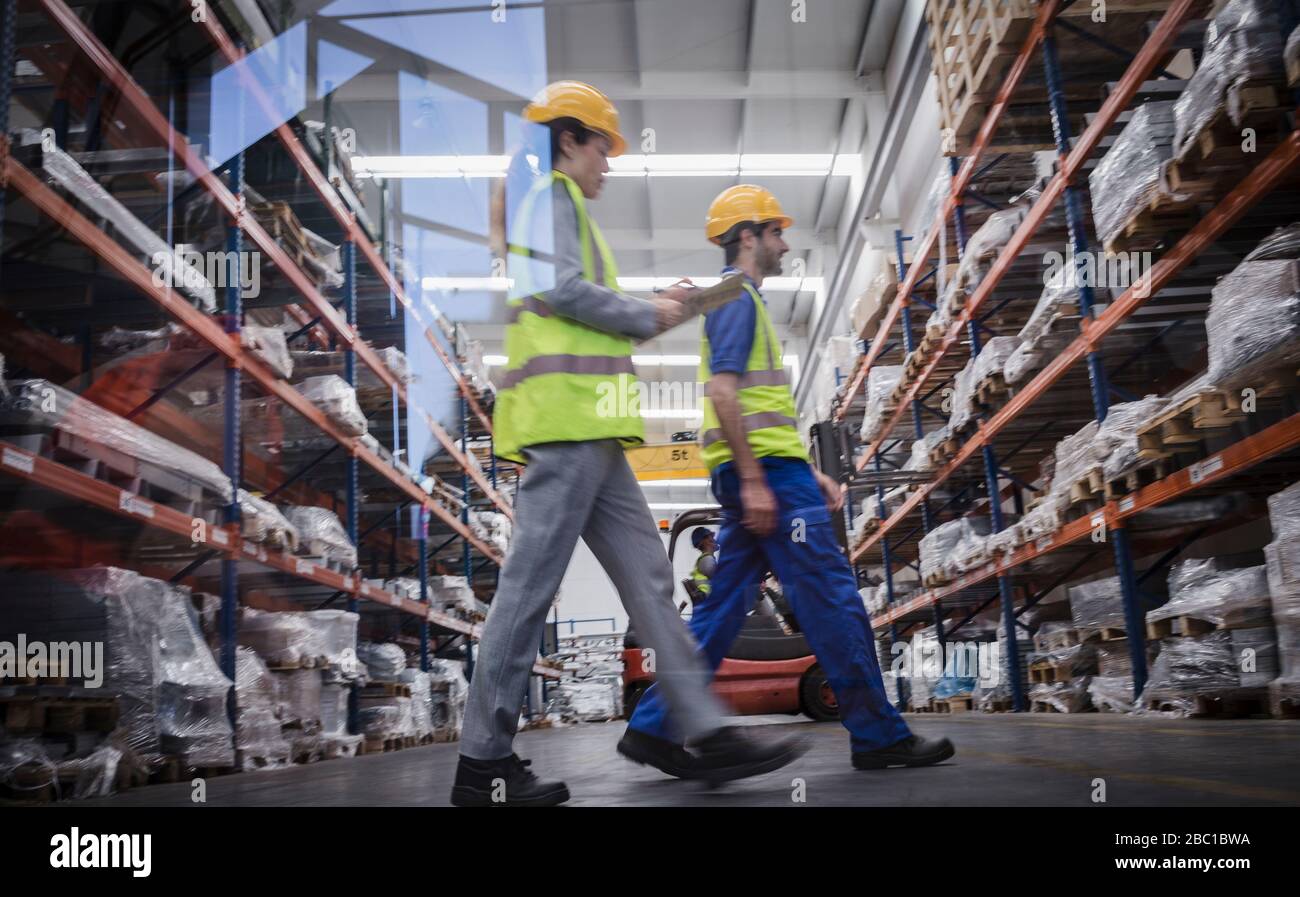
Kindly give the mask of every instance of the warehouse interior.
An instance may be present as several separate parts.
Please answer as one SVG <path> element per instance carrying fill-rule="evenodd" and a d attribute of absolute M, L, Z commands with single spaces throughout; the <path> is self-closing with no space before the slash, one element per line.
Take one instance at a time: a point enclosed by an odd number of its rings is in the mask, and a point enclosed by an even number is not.
<path fill-rule="evenodd" d="M 758 283 L 809 460 L 845 498 L 830 521 L 867 613 L 883 693 L 917 735 L 952 739 L 956 757 L 925 769 L 864 771 L 851 766 L 835 690 L 777 576 L 767 579 L 713 683 L 737 730 L 800 740 L 801 756 L 785 769 L 716 789 L 676 781 L 618 755 L 625 724 L 653 681 L 618 591 L 589 547 L 578 544 L 530 661 L 515 750 L 589 806 L 1287 806 L 1300 798 L 1300 121 L 1300 2 L 1292 0 L 243 0 L 0 0 L 0 804 L 157 807 L 190 805 L 199 779 L 212 806 L 446 806 L 484 630 L 517 532 L 516 498 L 528 466 L 497 454 L 521 313 L 548 247 L 518 250 L 519 182 L 550 176 L 548 130 L 524 111 L 556 81 L 592 84 L 613 104 L 626 145 L 586 208 L 617 263 L 617 291 L 648 301 L 685 279 L 702 290 L 726 285 L 723 253 L 704 233 L 711 200 L 738 184 L 769 189 L 788 218 L 781 272 Z M 688 627 L 699 602 L 700 530 L 724 524 L 702 450 L 707 350 L 699 320 L 631 344 L 644 442 L 624 452 L 674 568 L 673 606 Z"/>

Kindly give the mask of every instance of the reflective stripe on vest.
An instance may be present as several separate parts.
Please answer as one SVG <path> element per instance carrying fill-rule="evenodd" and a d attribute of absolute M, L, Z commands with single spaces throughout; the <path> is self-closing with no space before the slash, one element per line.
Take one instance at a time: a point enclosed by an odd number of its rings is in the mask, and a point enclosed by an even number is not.
<path fill-rule="evenodd" d="M 736 392 L 747 442 L 756 457 L 791 457 L 808 461 L 808 455 L 799 436 L 794 400 L 784 372 L 779 343 L 763 302 L 754 288 L 747 283 L 745 289 L 755 308 L 754 331 L 746 370 L 738 379 Z M 711 352 L 706 329 L 702 325 L 700 379 L 704 384 L 702 405 L 704 416 L 700 432 L 701 457 L 710 471 L 733 459 L 734 455 L 723 434 L 708 390 Z"/>
<path fill-rule="evenodd" d="M 518 244 L 522 235 L 530 235 L 536 201 L 558 181 L 563 185 L 576 210 L 583 279 L 617 289 L 617 267 L 597 225 L 588 217 L 582 192 L 570 178 L 557 171 L 536 181 L 518 207 L 509 254 L 517 297 L 509 300 L 505 344 L 508 361 L 494 409 L 495 450 L 499 456 L 518 462 L 527 461 L 522 451 L 529 446 L 551 442 L 570 442 L 616 439 L 628 445 L 644 442 L 644 424 L 634 403 L 618 400 L 630 393 L 628 382 L 635 376 L 631 359 L 632 345 L 628 338 L 598 330 L 555 312 L 543 299 L 544 292 L 529 268 L 540 254 Z"/>

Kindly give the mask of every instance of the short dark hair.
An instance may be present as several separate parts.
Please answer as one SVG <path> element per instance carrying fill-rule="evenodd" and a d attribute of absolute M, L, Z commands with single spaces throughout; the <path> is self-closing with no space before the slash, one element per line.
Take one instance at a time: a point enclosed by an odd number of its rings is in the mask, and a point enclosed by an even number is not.
<path fill-rule="evenodd" d="M 758 224 L 752 221 L 744 221 L 733 226 L 722 236 L 721 241 L 724 251 L 725 264 L 732 265 L 738 256 L 740 249 L 740 242 L 742 234 L 746 229 L 752 231 L 756 237 L 761 238 L 764 232 L 773 222 L 769 221 Z"/>
<path fill-rule="evenodd" d="M 552 120 L 546 124 L 550 130 L 550 148 L 552 164 L 563 155 L 560 144 L 561 136 L 565 133 L 572 134 L 576 143 L 583 146 L 589 139 L 597 133 L 583 125 L 580 121 L 572 117 L 561 117 Z"/>

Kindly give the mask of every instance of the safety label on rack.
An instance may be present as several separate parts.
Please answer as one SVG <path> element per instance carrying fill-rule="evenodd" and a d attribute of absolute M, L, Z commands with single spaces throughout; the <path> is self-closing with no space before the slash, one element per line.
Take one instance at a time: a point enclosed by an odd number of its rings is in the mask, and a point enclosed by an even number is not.
<path fill-rule="evenodd" d="M 297 573 L 301 575 L 310 575 L 314 572 L 315 566 L 314 564 L 308 561 L 300 559 L 295 559 L 295 568 Z"/>
<path fill-rule="evenodd" d="M 1105 517 L 1104 513 L 1098 512 L 1090 517 L 1090 526 L 1094 528 L 1105 526 Z"/>
<path fill-rule="evenodd" d="M 119 509 L 129 513 L 148 518 L 154 518 L 154 507 L 152 503 L 126 491 L 120 493 L 119 502 Z"/>
<path fill-rule="evenodd" d="M 229 537 L 226 531 L 218 528 L 215 528 L 210 531 L 211 535 L 211 540 L 218 545 L 227 546 L 229 543 Z"/>
<path fill-rule="evenodd" d="M 1122 498 L 1117 507 L 1122 512 L 1128 512 L 1133 510 L 1136 503 L 1135 498 L 1131 497 Z"/>
<path fill-rule="evenodd" d="M 1039 539 L 1036 543 L 1036 547 L 1039 551 L 1043 551 L 1051 547 L 1054 542 L 1054 537 L 1050 535 Z"/>
<path fill-rule="evenodd" d="M 1189 470 L 1189 476 L 1191 484 L 1197 484 L 1223 469 L 1224 463 L 1222 455 L 1218 455 L 1193 465 Z"/>
<path fill-rule="evenodd" d="M 371 588 L 369 584 L 363 581 L 360 586 L 360 594 L 365 597 L 369 597 L 371 594 Z"/>
<path fill-rule="evenodd" d="M 21 453 L 6 447 L 3 451 L 2 463 L 6 466 L 16 469 L 28 474 L 34 473 L 34 457 Z"/>

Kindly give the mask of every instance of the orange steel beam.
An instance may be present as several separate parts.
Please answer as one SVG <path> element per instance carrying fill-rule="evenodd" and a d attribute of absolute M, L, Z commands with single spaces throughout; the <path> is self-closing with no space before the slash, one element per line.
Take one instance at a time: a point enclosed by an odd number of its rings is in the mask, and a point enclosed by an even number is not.
<path fill-rule="evenodd" d="M 4 158 L 4 173 L 9 183 L 51 219 L 57 221 L 74 236 L 180 323 L 187 327 L 225 357 L 228 363 L 237 365 L 270 393 L 292 408 L 407 495 L 427 509 L 473 545 L 483 554 L 499 564 L 501 560 L 492 548 L 477 537 L 452 513 L 428 497 L 423 491 L 356 438 L 345 434 L 303 395 L 286 382 L 279 380 L 261 360 L 251 353 L 245 353 L 236 338 L 224 331 L 216 321 L 195 308 L 169 287 L 154 284 L 151 272 L 114 240 L 97 227 L 11 156 Z"/>

